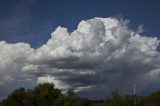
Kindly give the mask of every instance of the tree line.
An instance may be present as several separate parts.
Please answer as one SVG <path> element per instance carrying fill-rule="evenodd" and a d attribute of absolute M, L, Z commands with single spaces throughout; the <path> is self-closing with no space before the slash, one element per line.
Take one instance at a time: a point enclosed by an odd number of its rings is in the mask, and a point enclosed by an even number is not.
<path fill-rule="evenodd" d="M 62 94 L 61 90 L 57 88 L 55 88 L 54 84 L 46 83 L 42 84 L 40 84 L 38 85 L 32 89 L 27 90 L 23 88 L 19 88 L 12 92 L 8 97 L 1 101 L 0 106 L 135 106 L 134 103 L 133 95 L 125 95 L 123 96 L 119 94 L 118 90 L 116 90 L 112 91 L 111 96 L 106 98 L 103 100 L 91 100 L 84 98 L 80 97 L 75 93 L 73 88 L 67 89 L 69 90 L 65 93 L 67 94 Z M 141 96 L 136 95 L 136 99 L 137 103 L 136 106 L 160 106 L 160 91 L 156 92 L 155 92 L 148 96 L 143 97 Z"/>

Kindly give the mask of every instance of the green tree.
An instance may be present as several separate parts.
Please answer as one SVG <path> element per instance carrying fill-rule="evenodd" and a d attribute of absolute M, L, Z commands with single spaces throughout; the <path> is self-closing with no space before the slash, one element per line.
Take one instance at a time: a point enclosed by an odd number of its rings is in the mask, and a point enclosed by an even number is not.
<path fill-rule="evenodd" d="M 4 100 L 2 102 L 2 106 L 52 106 L 57 98 L 61 95 L 62 95 L 60 90 L 56 88 L 55 87 L 53 84 L 46 83 L 44 84 L 40 84 L 36 86 L 33 90 L 27 90 L 27 92 L 24 88 L 20 88 L 16 90 L 9 96 Z"/>
<path fill-rule="evenodd" d="M 119 90 L 116 90 L 112 91 L 111 97 L 106 99 L 105 103 L 103 104 L 106 106 L 124 106 L 124 100 L 122 96 L 121 98 L 121 96 L 118 91 Z"/>
<path fill-rule="evenodd" d="M 55 88 L 56 87 L 52 84 L 48 83 L 43 83 L 45 84 L 40 84 L 33 89 L 33 93 L 34 97 L 33 97 L 35 102 L 33 103 L 37 106 L 49 106 L 53 105 L 55 101 L 58 97 L 59 96 L 61 95 L 61 91 L 59 89 Z"/>
<path fill-rule="evenodd" d="M 2 106 L 24 106 L 25 105 L 26 97 L 26 93 L 24 88 L 20 88 L 16 90 L 9 96 L 8 97 L 8 98 L 2 101 Z"/>
<path fill-rule="evenodd" d="M 160 106 L 160 91 L 153 93 L 149 96 L 144 98 L 144 99 L 140 101 L 139 106 Z"/>
<path fill-rule="evenodd" d="M 53 106 L 70 106 L 70 104 L 68 98 L 65 96 L 59 96 L 55 101 Z"/>
<path fill-rule="evenodd" d="M 67 97 L 69 102 L 69 106 L 78 106 L 77 99 L 78 101 L 78 96 L 76 94 L 74 90 L 74 88 L 70 88 L 68 89 L 66 95 L 67 93 Z"/>

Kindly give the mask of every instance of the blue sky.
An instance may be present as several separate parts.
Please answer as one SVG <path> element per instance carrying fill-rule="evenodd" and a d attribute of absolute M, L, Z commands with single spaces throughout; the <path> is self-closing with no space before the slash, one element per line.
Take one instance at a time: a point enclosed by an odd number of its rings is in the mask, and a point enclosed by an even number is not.
<path fill-rule="evenodd" d="M 131 28 L 136 29 L 140 24 L 144 25 L 145 33 L 146 35 L 150 36 L 150 35 L 159 37 L 160 33 L 160 20 L 159 22 L 160 16 L 160 5 L 159 7 L 160 1 L 158 0 L 13 0 L 0 0 L 0 40 L 4 40 L 11 43 L 20 42 L 24 42 L 31 43 L 32 47 L 36 48 L 40 46 L 46 42 L 50 37 L 50 33 L 58 26 L 67 27 L 70 32 L 77 28 L 78 23 L 82 20 L 86 19 L 90 19 L 96 17 L 101 17 L 116 16 L 120 14 L 123 15 L 124 19 L 128 19 L 131 20 Z"/>
<path fill-rule="evenodd" d="M 52 81 L 59 87 L 65 90 L 70 87 L 74 87 L 80 95 L 91 98 L 103 98 L 109 95 L 112 89 L 119 89 L 121 93 L 130 94 L 132 90 L 132 84 L 136 84 L 139 94 L 144 95 L 160 89 L 159 81 L 160 79 L 160 29 L 160 11 L 160 0 L 0 0 L 0 100 L 6 96 L 15 89 L 22 86 L 28 88 L 34 87 L 39 82 Z M 144 28 L 144 32 L 139 32 Z M 102 17 L 100 18 L 94 18 L 96 17 Z M 127 19 L 131 22 L 126 21 Z M 139 27 L 139 25 L 144 27 Z"/>

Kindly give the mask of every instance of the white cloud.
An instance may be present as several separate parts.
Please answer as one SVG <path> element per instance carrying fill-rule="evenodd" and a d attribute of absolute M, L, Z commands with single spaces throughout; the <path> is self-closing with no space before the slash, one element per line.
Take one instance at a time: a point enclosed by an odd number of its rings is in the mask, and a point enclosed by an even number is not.
<path fill-rule="evenodd" d="M 63 90 L 64 93 L 70 86 L 65 84 L 59 80 L 55 79 L 53 76 L 47 75 L 48 76 L 38 77 L 37 82 L 39 84 L 48 83 L 52 83 L 56 86 L 55 87 L 60 89 Z"/>
<path fill-rule="evenodd" d="M 88 91 L 103 92 L 105 87 L 106 92 L 110 92 L 111 89 L 117 88 L 124 92 L 129 92 L 129 89 L 132 84 L 135 83 L 142 86 L 142 90 L 147 88 L 152 82 L 152 77 L 148 77 L 150 76 L 159 77 L 159 75 L 155 75 L 153 74 L 160 64 L 160 54 L 157 49 L 159 45 L 159 39 L 155 37 L 147 37 L 140 34 L 144 29 L 140 26 L 136 32 L 128 27 L 129 20 L 117 20 L 119 19 L 108 17 L 110 18 L 96 18 L 88 20 L 84 20 L 79 23 L 78 28 L 74 31 L 70 33 L 67 30 L 67 28 L 59 27 L 52 33 L 50 38 L 47 43 L 36 49 L 31 48 L 30 45 L 25 43 L 9 44 L 3 41 L 0 42 L 0 58 L 1 62 L 0 67 L 0 76 L 6 75 L 10 75 L 14 80 L 15 78 L 20 81 L 23 79 L 27 79 L 38 78 L 38 82 L 43 82 L 47 81 L 56 83 L 56 86 L 62 88 L 66 88 L 71 86 L 76 88 L 77 91 L 82 92 L 86 90 Z M 51 75 L 49 77 L 45 75 Z M 121 86 L 122 82 L 124 86 Z M 144 87 L 142 83 L 145 83 Z M 103 87 L 101 89 L 97 87 Z"/>
<path fill-rule="evenodd" d="M 10 76 L 13 80 L 16 75 L 18 78 L 18 73 L 20 76 L 21 72 L 21 69 L 24 65 L 24 63 L 29 55 L 32 53 L 33 49 L 30 48 L 30 45 L 24 43 L 10 44 L 6 43 L 5 41 L 1 41 L 0 44 L 0 52 L 1 50 L 0 55 L 0 80 L 3 80 L 5 75 Z"/>

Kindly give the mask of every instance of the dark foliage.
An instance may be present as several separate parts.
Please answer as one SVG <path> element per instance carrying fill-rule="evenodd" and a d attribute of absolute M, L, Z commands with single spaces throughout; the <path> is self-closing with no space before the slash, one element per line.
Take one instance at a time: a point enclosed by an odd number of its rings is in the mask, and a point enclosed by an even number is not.
<path fill-rule="evenodd" d="M 25 90 L 24 88 L 20 88 L 16 90 L 12 93 L 5 99 L 0 103 L 0 106 L 134 106 L 133 97 L 133 95 L 131 95 L 121 96 L 118 92 L 118 90 L 114 90 L 111 95 L 112 96 L 108 97 L 104 100 L 102 100 L 94 101 L 83 98 L 80 98 L 80 97 L 76 95 L 73 88 L 69 89 L 68 90 L 66 94 L 64 96 L 61 92 L 61 90 L 57 89 L 53 84 L 45 83 L 44 84 L 40 84 L 35 87 L 34 89 L 30 90 Z M 160 106 L 160 91 L 153 93 L 149 96 L 145 97 L 136 96 L 137 102 L 137 106 Z"/>

